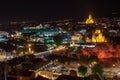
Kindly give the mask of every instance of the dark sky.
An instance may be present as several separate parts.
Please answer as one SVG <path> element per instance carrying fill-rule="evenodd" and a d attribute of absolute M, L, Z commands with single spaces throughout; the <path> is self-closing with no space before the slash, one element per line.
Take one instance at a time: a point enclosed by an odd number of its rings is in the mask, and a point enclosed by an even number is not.
<path fill-rule="evenodd" d="M 0 21 L 13 20 L 27 20 L 31 19 L 32 20 L 36 19 L 40 20 L 44 19 L 48 20 L 57 19 L 73 17 L 74 18 L 78 17 L 80 18 L 85 17 L 89 14 L 87 13 L 91 13 L 96 17 L 107 16 L 111 16 L 112 12 L 120 12 L 120 9 L 119 0 L 2 0 L 0 2 Z"/>

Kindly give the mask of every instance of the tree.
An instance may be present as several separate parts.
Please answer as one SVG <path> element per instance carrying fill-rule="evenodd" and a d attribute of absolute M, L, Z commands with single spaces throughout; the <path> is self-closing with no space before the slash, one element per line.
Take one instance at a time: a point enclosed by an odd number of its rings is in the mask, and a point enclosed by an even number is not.
<path fill-rule="evenodd" d="M 70 70 L 70 75 L 73 76 L 77 76 L 77 72 L 74 70 Z"/>
<path fill-rule="evenodd" d="M 80 56 L 80 62 L 84 64 L 88 64 L 89 60 L 88 56 L 83 54 Z"/>
<path fill-rule="evenodd" d="M 53 39 L 54 39 L 55 44 L 58 46 L 61 44 L 62 40 L 62 36 L 60 34 L 56 34 L 58 35 L 55 35 Z"/>
<path fill-rule="evenodd" d="M 94 75 L 102 75 L 103 71 L 103 68 L 101 64 L 97 64 L 95 65 L 91 68 L 93 76 Z"/>
<path fill-rule="evenodd" d="M 78 68 L 78 73 L 79 71 L 80 75 L 85 76 L 85 75 L 87 71 L 87 67 L 83 66 L 81 66 Z"/>
<path fill-rule="evenodd" d="M 91 54 L 89 58 L 91 61 L 98 61 L 98 57 L 96 56 L 97 55 Z"/>
<path fill-rule="evenodd" d="M 99 60 L 97 56 L 93 54 L 91 55 L 90 55 L 89 59 L 90 63 L 94 64 L 95 63 L 96 64 Z"/>

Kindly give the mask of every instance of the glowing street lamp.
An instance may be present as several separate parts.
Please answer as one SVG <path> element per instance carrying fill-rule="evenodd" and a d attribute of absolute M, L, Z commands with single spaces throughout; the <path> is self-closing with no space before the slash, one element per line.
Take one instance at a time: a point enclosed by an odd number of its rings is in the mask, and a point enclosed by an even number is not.
<path fill-rule="evenodd" d="M 31 53 L 32 52 L 31 47 L 33 45 L 29 44 L 28 45 L 28 52 Z"/>
<path fill-rule="evenodd" d="M 28 47 L 31 47 L 33 45 L 29 44 L 28 43 Z"/>
<path fill-rule="evenodd" d="M 31 53 L 33 54 L 34 52 L 32 49 Z"/>

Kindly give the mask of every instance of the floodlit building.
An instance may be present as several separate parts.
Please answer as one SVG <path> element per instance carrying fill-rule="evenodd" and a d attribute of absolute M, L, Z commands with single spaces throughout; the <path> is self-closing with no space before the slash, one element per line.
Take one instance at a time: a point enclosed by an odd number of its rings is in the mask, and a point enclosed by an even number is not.
<path fill-rule="evenodd" d="M 90 13 L 86 21 L 84 22 L 87 24 L 93 24 L 94 23 L 94 19 L 93 19 L 91 14 Z"/>
<path fill-rule="evenodd" d="M 92 42 L 106 42 L 105 35 L 104 37 L 101 31 L 102 30 L 95 30 L 95 31 L 92 36 Z"/>
<path fill-rule="evenodd" d="M 7 41 L 7 37 L 9 37 L 9 33 L 5 31 L 0 31 L 0 42 L 5 41 Z"/>
<path fill-rule="evenodd" d="M 9 35 L 9 33 L 5 31 L 0 31 L 0 36 L 4 36 L 8 37 Z"/>

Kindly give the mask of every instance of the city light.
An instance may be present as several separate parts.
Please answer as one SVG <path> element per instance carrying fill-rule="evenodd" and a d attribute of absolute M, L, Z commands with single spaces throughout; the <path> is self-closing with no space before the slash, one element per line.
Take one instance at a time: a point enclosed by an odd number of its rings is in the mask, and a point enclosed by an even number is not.
<path fill-rule="evenodd" d="M 28 44 L 28 53 L 30 53 L 30 54 L 34 52 L 35 51 L 32 51 L 31 47 L 33 46 L 30 44 Z"/>

